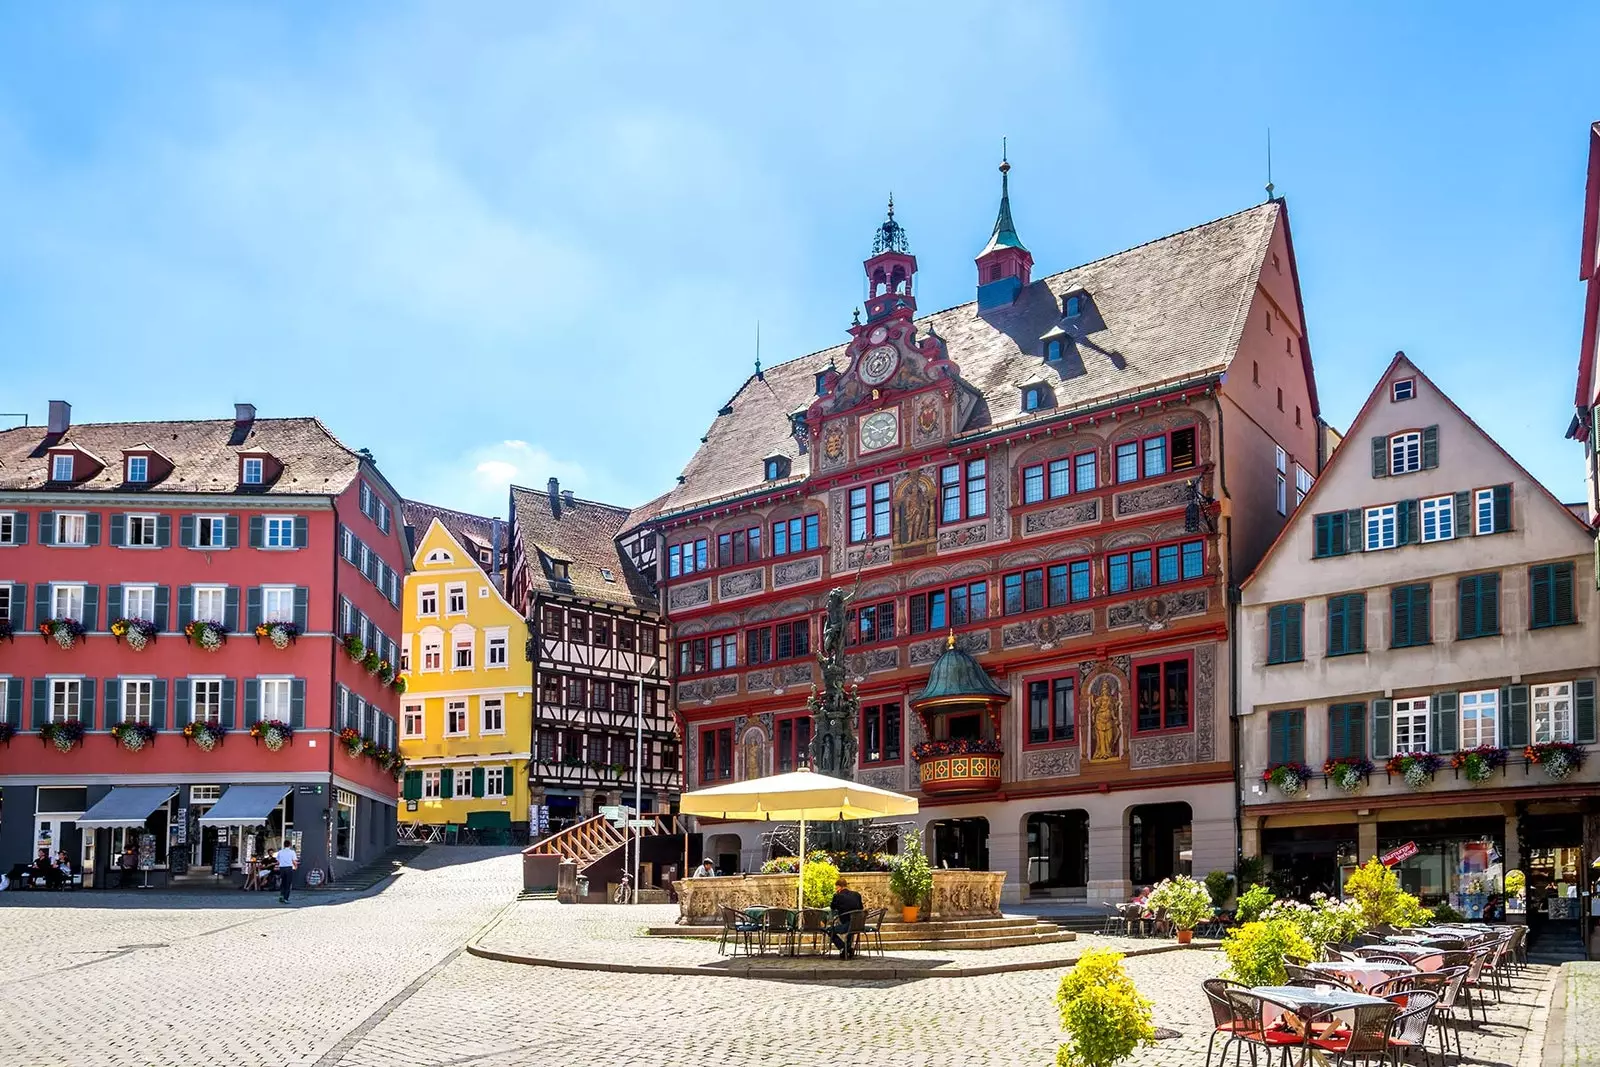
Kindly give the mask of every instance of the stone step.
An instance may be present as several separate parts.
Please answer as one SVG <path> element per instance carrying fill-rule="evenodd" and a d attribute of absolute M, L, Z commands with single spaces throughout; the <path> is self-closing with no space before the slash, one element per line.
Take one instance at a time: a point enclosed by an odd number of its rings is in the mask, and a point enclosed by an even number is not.
<path fill-rule="evenodd" d="M 942 922 L 920 922 L 913 924 L 886 920 L 883 927 L 885 939 L 907 931 L 927 940 L 954 937 L 1023 933 L 1042 929 L 1053 933 L 1059 926 L 1027 917 L 1005 917 L 1001 918 L 958 920 Z M 721 924 L 655 927 L 648 932 L 660 936 L 697 937 L 720 937 Z"/>

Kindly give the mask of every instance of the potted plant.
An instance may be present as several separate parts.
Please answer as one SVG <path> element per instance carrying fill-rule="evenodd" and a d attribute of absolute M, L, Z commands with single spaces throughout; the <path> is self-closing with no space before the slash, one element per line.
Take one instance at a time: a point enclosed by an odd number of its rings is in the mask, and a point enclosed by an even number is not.
<path fill-rule="evenodd" d="M 64 650 L 70 650 L 85 634 L 85 629 L 78 620 L 67 618 L 50 618 L 40 622 L 38 628 L 41 635 L 46 641 L 53 641 Z"/>
<path fill-rule="evenodd" d="M 0 620 L 0 641 L 14 642 L 14 626 L 10 620 Z"/>
<path fill-rule="evenodd" d="M 83 723 L 76 720 L 48 722 L 39 728 L 39 734 L 43 743 L 47 745 L 53 744 L 60 752 L 67 752 L 82 741 L 86 731 Z"/>
<path fill-rule="evenodd" d="M 370 675 L 378 675 L 383 661 L 376 650 L 368 650 L 365 654 L 361 661 L 362 665 Z"/>
<path fill-rule="evenodd" d="M 136 652 L 142 651 L 158 632 L 156 625 L 151 621 L 128 617 L 119 617 L 111 622 L 109 629 L 114 639 L 120 641 L 125 640 L 130 648 Z"/>
<path fill-rule="evenodd" d="M 381 683 L 385 685 L 391 684 L 395 676 L 395 670 L 388 660 L 382 660 L 379 665 L 377 675 Z"/>
<path fill-rule="evenodd" d="M 1344 887 L 1345 895 L 1361 909 L 1364 928 L 1421 926 L 1431 921 L 1431 915 L 1421 904 L 1417 897 L 1402 890 L 1396 873 L 1375 857 L 1351 874 Z"/>
<path fill-rule="evenodd" d="M 1205 887 L 1210 895 L 1213 906 L 1219 910 L 1225 907 L 1231 894 L 1233 879 L 1233 875 L 1229 872 L 1221 870 L 1215 870 L 1208 873 L 1204 879 Z"/>
<path fill-rule="evenodd" d="M 134 722 L 118 722 L 110 727 L 109 733 L 129 752 L 138 752 L 156 739 L 156 730 L 149 724 Z"/>
<path fill-rule="evenodd" d="M 0 743 L 9 747 L 11 741 L 15 736 L 17 728 L 8 722 L 0 721 Z"/>
<path fill-rule="evenodd" d="M 1439 755 L 1429 752 L 1409 752 L 1395 755 L 1388 760 L 1386 770 L 1392 776 L 1400 776 L 1412 790 L 1420 790 L 1432 781 L 1435 772 L 1442 766 L 1443 760 Z"/>
<path fill-rule="evenodd" d="M 814 861 L 808 858 L 803 875 L 802 898 L 803 906 L 809 908 L 827 908 L 836 890 L 839 872 L 833 864 L 825 859 Z"/>
<path fill-rule="evenodd" d="M 1214 909 L 1211 894 L 1204 883 L 1187 876 L 1178 875 L 1159 883 L 1147 899 L 1147 907 L 1153 912 L 1171 922 L 1176 930 L 1178 944 L 1189 944 L 1192 938 L 1193 927 L 1212 916 Z"/>
<path fill-rule="evenodd" d="M 1302 792 L 1312 773 L 1311 769 L 1303 763 L 1292 761 L 1271 765 L 1262 774 L 1262 783 L 1276 787 L 1284 796 L 1295 796 Z"/>
<path fill-rule="evenodd" d="M 1470 781 L 1476 783 L 1488 780 L 1496 770 L 1502 767 L 1506 761 L 1506 750 L 1496 746 L 1486 745 L 1453 754 L 1451 758 L 1451 766 Z"/>
<path fill-rule="evenodd" d="M 396 693 L 402 695 L 406 692 L 407 686 L 407 680 L 402 676 L 397 675 L 393 680 L 391 684 Z"/>
<path fill-rule="evenodd" d="M 211 751 L 221 743 L 227 731 L 220 724 L 205 722 L 190 722 L 184 726 L 182 731 L 186 744 L 193 743 L 204 751 Z"/>
<path fill-rule="evenodd" d="M 1312 958 L 1315 950 L 1294 923 L 1284 918 L 1244 923 L 1229 932 L 1223 943 L 1223 949 L 1229 961 L 1229 967 L 1223 976 L 1249 986 L 1272 986 L 1286 983 L 1285 957 L 1290 955 L 1304 959 Z"/>
<path fill-rule="evenodd" d="M 340 730 L 337 736 L 338 741 L 345 747 L 348 755 L 354 758 L 361 754 L 363 740 L 360 734 L 355 728 L 347 726 Z"/>
<path fill-rule="evenodd" d="M 1236 902 L 1235 915 L 1236 921 L 1242 924 L 1256 921 L 1262 914 L 1276 899 L 1275 895 L 1267 885 L 1260 883 L 1252 885 L 1241 894 Z"/>
<path fill-rule="evenodd" d="M 1341 757 L 1328 759 L 1324 765 L 1323 772 L 1336 787 L 1345 792 L 1355 792 L 1365 783 L 1373 768 L 1371 761 L 1363 757 Z"/>
<path fill-rule="evenodd" d="M 185 627 L 185 639 L 205 651 L 212 652 L 218 651 L 226 641 L 226 630 L 220 623 L 204 620 L 191 620 Z"/>
<path fill-rule="evenodd" d="M 375 741 L 369 739 L 363 741 L 360 747 L 360 754 L 369 758 L 376 758 L 379 751 L 379 747 Z"/>
<path fill-rule="evenodd" d="M 902 921 L 909 923 L 918 922 L 921 907 L 930 899 L 933 886 L 932 870 L 922 844 L 921 831 L 911 830 L 904 836 L 900 853 L 890 868 L 889 887 L 902 904 Z"/>
<path fill-rule="evenodd" d="M 255 629 L 255 635 L 258 643 L 265 638 L 277 649 L 281 650 L 296 642 L 300 632 L 299 626 L 292 621 L 274 621 L 259 623 Z"/>
<path fill-rule="evenodd" d="M 1062 1067 L 1109 1067 L 1131 1055 L 1140 1044 L 1153 1044 L 1155 1032 L 1152 1020 L 1152 1003 L 1140 994 L 1120 964 L 1124 954 L 1095 947 L 1085 952 L 1059 982 L 1055 1000 L 1067 1039 L 1059 1048 L 1055 1062 Z"/>

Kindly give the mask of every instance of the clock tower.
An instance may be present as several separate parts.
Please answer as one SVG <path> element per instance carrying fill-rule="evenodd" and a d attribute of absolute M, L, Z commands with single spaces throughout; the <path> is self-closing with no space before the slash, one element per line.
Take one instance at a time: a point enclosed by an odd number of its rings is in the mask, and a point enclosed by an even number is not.
<path fill-rule="evenodd" d="M 904 229 L 894 218 L 894 203 L 890 195 L 886 219 L 874 235 L 871 256 L 863 262 L 869 288 L 866 302 L 867 326 L 891 317 L 909 319 L 914 315 L 916 306 L 912 290 L 912 280 L 917 268 L 915 257 L 909 254 L 907 238 Z"/>

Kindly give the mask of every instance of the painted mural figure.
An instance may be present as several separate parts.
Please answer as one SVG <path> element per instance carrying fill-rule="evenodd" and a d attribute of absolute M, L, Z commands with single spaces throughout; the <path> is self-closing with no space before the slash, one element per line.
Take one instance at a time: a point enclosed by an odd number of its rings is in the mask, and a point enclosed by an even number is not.
<path fill-rule="evenodd" d="M 759 730 L 753 728 L 745 732 L 743 741 L 744 759 L 744 778 L 748 780 L 765 776 L 763 757 L 765 746 L 763 736 Z"/>
<path fill-rule="evenodd" d="M 897 533 L 900 544 L 917 544 L 928 541 L 931 537 L 934 514 L 934 495 L 930 481 L 923 474 L 912 474 L 899 491 Z"/>
<path fill-rule="evenodd" d="M 1102 678 L 1091 696 L 1091 722 L 1093 742 L 1090 757 L 1091 762 L 1111 761 L 1120 757 L 1121 716 L 1120 701 L 1117 697 L 1117 686 L 1111 678 Z"/>
<path fill-rule="evenodd" d="M 808 703 L 815 726 L 811 746 L 812 768 L 819 773 L 836 777 L 852 778 L 857 746 L 854 725 L 859 700 L 853 689 L 848 692 L 845 685 L 846 668 L 844 661 L 845 629 L 847 623 L 845 606 L 850 598 L 842 589 L 834 588 L 828 594 L 826 619 L 823 628 L 822 648 L 818 658 L 822 671 L 822 690 L 813 687 Z"/>

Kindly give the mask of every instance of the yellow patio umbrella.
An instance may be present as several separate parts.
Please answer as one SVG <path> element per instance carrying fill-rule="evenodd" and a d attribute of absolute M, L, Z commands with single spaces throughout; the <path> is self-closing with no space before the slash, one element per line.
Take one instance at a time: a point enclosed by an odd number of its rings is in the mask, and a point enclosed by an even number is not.
<path fill-rule="evenodd" d="M 799 822 L 800 832 L 797 907 L 803 907 L 803 880 L 806 851 L 806 822 L 911 815 L 918 813 L 917 799 L 879 788 L 802 770 L 708 788 L 681 795 L 680 813 L 738 821 Z"/>

